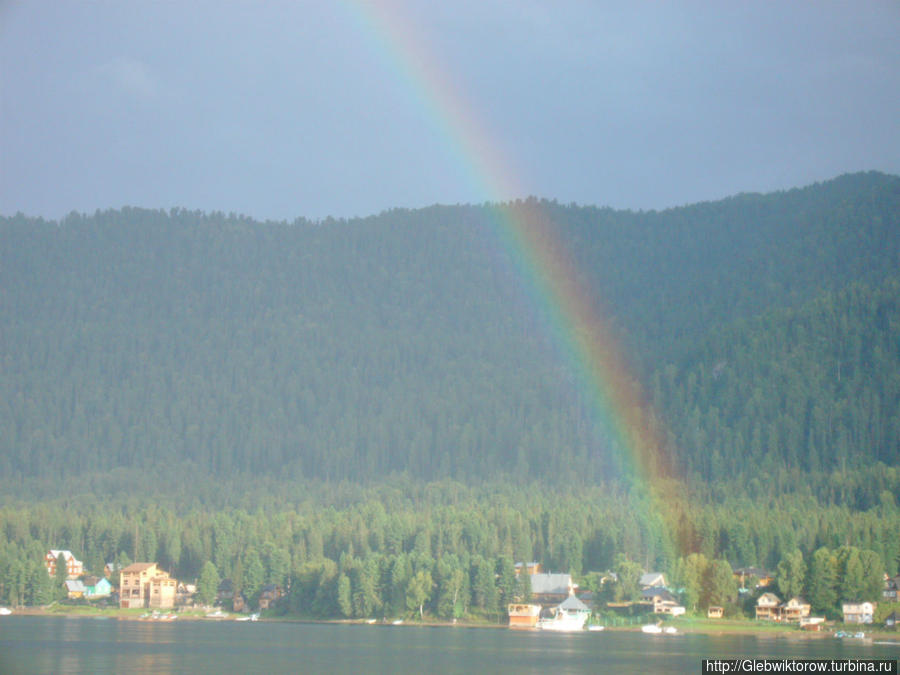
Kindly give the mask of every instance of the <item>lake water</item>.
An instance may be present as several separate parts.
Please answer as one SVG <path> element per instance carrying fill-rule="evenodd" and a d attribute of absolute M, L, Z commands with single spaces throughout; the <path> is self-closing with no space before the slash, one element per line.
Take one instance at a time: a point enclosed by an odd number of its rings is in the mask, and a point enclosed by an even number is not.
<path fill-rule="evenodd" d="M 164 623 L 68 617 L 14 616 L 0 617 L 0 674 L 17 675 L 21 673 L 151 673 L 163 675 L 173 673 L 406 673 L 536 673 L 557 675 L 568 673 L 641 673 L 652 672 L 699 673 L 702 658 L 899 658 L 898 644 L 853 645 L 834 639 L 803 640 L 781 637 L 685 635 L 679 636 L 650 636 L 639 633 L 603 632 L 572 634 L 452 627 L 380 626 L 296 623 L 187 621 Z"/>

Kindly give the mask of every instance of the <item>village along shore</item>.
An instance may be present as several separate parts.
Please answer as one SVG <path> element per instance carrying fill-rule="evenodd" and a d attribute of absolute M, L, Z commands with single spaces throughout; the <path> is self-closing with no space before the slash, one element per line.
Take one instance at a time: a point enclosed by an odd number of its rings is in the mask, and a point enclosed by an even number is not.
<path fill-rule="evenodd" d="M 821 631 L 804 631 L 794 625 L 763 622 L 752 619 L 710 619 L 698 617 L 679 617 L 666 621 L 664 625 L 674 627 L 677 632 L 671 635 L 648 636 L 648 639 L 676 639 L 680 635 L 695 635 L 718 636 L 726 635 L 763 636 L 775 639 L 797 640 L 834 639 L 839 632 L 854 633 L 861 627 L 837 622 L 827 625 Z M 373 627 L 408 628 L 456 627 L 462 629 L 509 629 L 509 625 L 487 621 L 460 620 L 455 622 L 435 620 L 410 620 L 314 619 L 302 616 L 282 615 L 264 611 L 259 616 L 259 621 L 270 623 L 298 623 L 352 625 L 369 625 Z M 147 610 L 54 603 L 44 607 L 25 607 L 14 610 L 13 615 L 57 617 L 71 619 L 138 621 L 155 621 L 153 613 Z M 179 621 L 226 621 L 247 620 L 248 615 L 232 612 L 221 612 L 216 616 L 216 607 L 180 609 L 170 613 Z M 900 632 L 880 629 L 871 630 L 867 625 L 865 632 L 867 640 L 894 642 L 900 646 Z M 603 633 L 641 633 L 641 624 L 605 626 Z M 515 628 L 517 630 L 539 630 Z"/>

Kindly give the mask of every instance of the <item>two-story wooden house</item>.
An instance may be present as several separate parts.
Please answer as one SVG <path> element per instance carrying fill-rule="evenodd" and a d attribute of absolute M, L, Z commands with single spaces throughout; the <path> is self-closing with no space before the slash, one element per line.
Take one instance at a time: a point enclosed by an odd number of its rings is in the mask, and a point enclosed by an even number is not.
<path fill-rule="evenodd" d="M 802 619 L 808 617 L 810 613 L 811 607 L 806 601 L 798 597 L 794 597 L 789 600 L 780 606 L 780 620 L 787 622 L 798 622 Z"/>
<path fill-rule="evenodd" d="M 779 597 L 773 593 L 764 593 L 758 598 L 756 608 L 756 619 L 778 621 L 780 618 L 780 606 L 781 602 Z"/>

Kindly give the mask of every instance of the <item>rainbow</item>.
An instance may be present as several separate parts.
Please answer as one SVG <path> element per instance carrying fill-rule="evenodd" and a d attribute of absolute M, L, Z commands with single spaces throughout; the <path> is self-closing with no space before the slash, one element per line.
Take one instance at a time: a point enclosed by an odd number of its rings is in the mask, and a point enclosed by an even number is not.
<path fill-rule="evenodd" d="M 632 486 L 655 515 L 665 514 L 670 505 L 671 469 L 661 455 L 660 428 L 641 398 L 640 387 L 627 368 L 618 343 L 602 321 L 597 300 L 577 280 L 575 264 L 558 237 L 552 220 L 536 200 L 513 201 L 522 195 L 521 183 L 492 135 L 478 117 L 476 109 L 419 37 L 422 33 L 399 8 L 387 3 L 358 2 L 348 2 L 349 13 L 386 67 L 399 77 L 409 94 L 442 136 L 447 152 L 464 171 L 474 193 L 496 206 L 497 234 L 504 248 L 508 250 L 554 341 L 578 379 L 599 424 L 611 436 L 611 446 Z M 670 535 L 660 531 L 655 536 L 670 540 Z"/>

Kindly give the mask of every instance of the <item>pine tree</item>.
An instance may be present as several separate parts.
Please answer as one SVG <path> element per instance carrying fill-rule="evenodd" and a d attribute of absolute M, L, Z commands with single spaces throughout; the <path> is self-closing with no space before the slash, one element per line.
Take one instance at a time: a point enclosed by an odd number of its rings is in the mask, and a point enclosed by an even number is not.
<path fill-rule="evenodd" d="M 197 591 L 198 599 L 205 605 L 210 605 L 215 600 L 220 582 L 220 577 L 215 565 L 212 561 L 207 560 L 204 564 L 197 585 Z"/>

